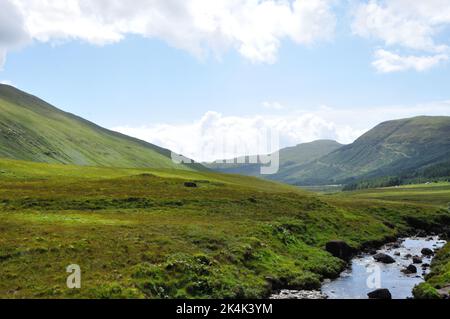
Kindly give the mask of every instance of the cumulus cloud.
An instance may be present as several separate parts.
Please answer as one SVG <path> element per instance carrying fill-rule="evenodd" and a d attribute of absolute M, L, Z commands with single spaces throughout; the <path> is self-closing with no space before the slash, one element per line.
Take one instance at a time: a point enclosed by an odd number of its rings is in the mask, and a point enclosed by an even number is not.
<path fill-rule="evenodd" d="M 239 156 L 266 153 L 275 150 L 266 148 L 258 142 L 268 140 L 268 133 L 275 133 L 279 139 L 279 148 L 291 146 L 320 139 L 333 139 L 343 143 L 351 143 L 365 132 L 381 122 L 388 120 L 423 115 L 450 115 L 450 101 L 444 101 L 412 106 L 394 106 L 373 108 L 345 109 L 335 109 L 331 107 L 320 107 L 313 111 L 294 111 L 281 116 L 266 115 L 245 117 L 231 116 L 225 116 L 216 112 L 208 112 L 199 119 L 193 122 L 176 125 L 172 124 L 156 124 L 137 127 L 123 126 L 112 129 L 147 141 L 154 144 L 162 146 L 199 161 L 213 161 L 217 159 L 233 158 Z"/>
<path fill-rule="evenodd" d="M 448 60 L 448 55 L 444 54 L 440 54 L 429 56 L 402 56 L 382 49 L 375 51 L 375 60 L 372 64 L 379 72 L 386 73 L 409 70 L 424 71 L 433 67 L 439 64 L 440 62 Z"/>
<path fill-rule="evenodd" d="M 358 5 L 355 10 L 352 28 L 354 34 L 362 37 L 375 39 L 383 42 L 386 47 L 394 47 L 416 52 L 416 54 L 396 54 L 383 50 L 378 50 L 375 55 L 377 60 L 373 64 L 379 71 L 386 72 L 402 71 L 409 69 L 420 71 L 430 68 L 447 59 L 450 54 L 450 49 L 448 43 L 439 38 L 440 33 L 450 26 L 450 0 L 429 0 L 425 1 L 415 0 L 370 0 L 369 2 Z"/>
<path fill-rule="evenodd" d="M 12 50 L 17 48 L 24 44 L 28 41 L 29 37 L 25 29 L 24 25 L 24 21 L 19 11 L 13 4 L 8 1 L 1 1 L 0 4 L 0 71 L 5 63 L 7 51 Z"/>
<path fill-rule="evenodd" d="M 331 37 L 335 29 L 336 19 L 331 7 L 335 0 L 161 0 L 134 0 L 131 5 L 129 1 L 113 0 L 3 0 L 1 5 L 20 12 L 21 17 L 15 21 L 7 14 L 3 14 L 10 19 L 5 24 L 8 28 L 21 22 L 31 38 L 43 42 L 57 42 L 75 39 L 99 45 L 103 45 L 120 41 L 129 33 L 145 37 L 162 39 L 170 45 L 201 57 L 209 54 L 218 55 L 229 49 L 235 49 L 244 57 L 253 62 L 273 63 L 276 59 L 277 53 L 283 39 L 288 39 L 298 44 L 308 44 Z M 5 50 L 0 45 L 0 56 L 5 55 Z"/>

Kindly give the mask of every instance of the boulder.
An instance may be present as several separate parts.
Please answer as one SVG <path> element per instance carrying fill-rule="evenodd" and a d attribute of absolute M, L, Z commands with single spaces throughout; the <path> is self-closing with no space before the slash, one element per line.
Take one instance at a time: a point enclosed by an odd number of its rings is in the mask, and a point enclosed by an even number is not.
<path fill-rule="evenodd" d="M 386 254 L 382 253 L 379 253 L 373 256 L 373 257 L 376 261 L 381 262 L 386 264 L 390 264 L 395 263 L 395 259 L 392 257 Z"/>
<path fill-rule="evenodd" d="M 413 263 L 416 264 L 421 264 L 423 262 L 422 258 L 418 256 L 414 256 L 413 259 Z"/>
<path fill-rule="evenodd" d="M 422 266 L 423 269 L 426 269 L 430 267 L 430 264 L 426 263 L 425 262 Z"/>
<path fill-rule="evenodd" d="M 350 261 L 350 260 L 356 252 L 355 249 L 348 245 L 346 242 L 338 240 L 334 240 L 336 241 L 331 241 L 327 243 L 326 244 L 326 251 L 333 255 L 335 257 L 342 259 L 346 261 Z"/>
<path fill-rule="evenodd" d="M 185 182 L 184 185 L 185 187 L 192 188 L 197 188 L 198 186 L 196 183 L 192 182 Z"/>
<path fill-rule="evenodd" d="M 399 252 L 395 252 L 394 255 L 397 256 L 401 256 L 401 253 Z"/>
<path fill-rule="evenodd" d="M 421 251 L 421 253 L 425 256 L 430 256 L 434 255 L 434 251 L 432 249 L 428 248 L 423 248 Z"/>
<path fill-rule="evenodd" d="M 389 290 L 387 289 L 378 289 L 369 293 L 368 294 L 369 299 L 392 299 L 392 296 Z"/>
<path fill-rule="evenodd" d="M 417 273 L 417 267 L 412 264 L 410 265 L 401 271 L 404 273 L 407 274 L 413 274 Z"/>

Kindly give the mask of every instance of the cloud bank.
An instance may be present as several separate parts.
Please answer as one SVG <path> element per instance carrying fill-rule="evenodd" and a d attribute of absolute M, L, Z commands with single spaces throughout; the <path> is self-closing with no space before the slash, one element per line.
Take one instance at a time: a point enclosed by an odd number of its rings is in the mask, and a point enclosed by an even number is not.
<path fill-rule="evenodd" d="M 450 100 L 413 106 L 396 106 L 372 108 L 346 109 L 335 109 L 323 106 L 314 111 L 293 111 L 288 114 L 243 117 L 233 116 L 225 116 L 219 113 L 210 111 L 205 114 L 198 120 L 178 125 L 168 124 L 158 124 L 136 127 L 126 126 L 116 127 L 112 129 L 169 149 L 199 161 L 211 161 L 245 155 L 261 153 L 261 147 L 255 142 L 263 140 L 267 137 L 266 132 L 276 132 L 279 138 L 279 147 L 281 148 L 321 139 L 333 139 L 345 144 L 350 143 L 367 131 L 379 123 L 387 120 L 411 117 L 425 114 L 430 115 L 450 115 Z"/>
<path fill-rule="evenodd" d="M 122 1 L 118 0 L 3 0 L 0 5 L 0 66 L 3 62 L 7 51 L 13 49 L 26 38 L 38 41 L 55 43 L 73 40 L 79 40 L 98 45 L 104 45 L 121 41 L 125 37 L 130 34 L 138 35 L 149 38 L 158 38 L 177 48 L 185 50 L 199 57 L 210 55 L 219 56 L 228 50 L 234 49 L 247 59 L 253 62 L 274 63 L 283 38 L 301 45 L 307 45 L 317 41 L 332 37 L 335 28 L 336 18 L 332 10 L 333 0 L 145 0 Z"/>

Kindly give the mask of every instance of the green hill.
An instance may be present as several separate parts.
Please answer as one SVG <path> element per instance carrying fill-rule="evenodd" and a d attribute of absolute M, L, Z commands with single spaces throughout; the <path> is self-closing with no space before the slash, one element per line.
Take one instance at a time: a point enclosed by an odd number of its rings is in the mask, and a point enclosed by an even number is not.
<path fill-rule="evenodd" d="M 302 166 L 293 171 L 287 172 L 292 178 L 288 181 L 298 184 L 314 184 L 347 183 L 356 180 L 374 178 L 382 176 L 397 175 L 422 169 L 448 161 L 450 154 L 450 117 L 429 117 L 423 116 L 414 118 L 383 122 L 362 136 L 352 144 L 343 147 L 315 161 Z"/>
<path fill-rule="evenodd" d="M 36 97 L 6 85 L 0 85 L 0 157 L 14 159 L 49 163 L 72 164 L 88 166 L 135 167 L 194 169 L 201 169 L 202 165 L 193 165 L 189 167 L 185 165 L 175 165 L 170 158 L 170 151 L 131 137 L 105 129 L 79 117 L 62 111 Z"/>
<path fill-rule="evenodd" d="M 250 164 L 247 157 L 243 157 L 226 161 L 229 163 L 216 163 L 204 164 L 209 168 L 224 173 L 229 173 L 253 176 L 264 177 L 275 180 L 283 181 L 284 172 L 292 170 L 295 170 L 295 168 L 319 158 L 343 146 L 343 145 L 331 140 L 320 140 L 309 143 L 300 144 L 294 147 L 284 148 L 279 151 L 280 167 L 278 174 L 268 176 L 268 175 L 263 176 L 260 174 L 261 170 L 261 164 Z M 232 162 L 235 164 L 227 164 Z"/>

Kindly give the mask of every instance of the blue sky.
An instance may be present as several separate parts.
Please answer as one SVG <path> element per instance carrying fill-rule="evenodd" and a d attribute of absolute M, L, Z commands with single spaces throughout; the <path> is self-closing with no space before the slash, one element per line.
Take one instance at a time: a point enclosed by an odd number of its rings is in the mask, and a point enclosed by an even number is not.
<path fill-rule="evenodd" d="M 196 139 L 203 139 L 197 131 L 214 130 L 216 126 L 239 132 L 239 125 L 255 127 L 271 123 L 281 130 L 281 146 L 288 146 L 318 138 L 333 138 L 347 143 L 380 121 L 423 114 L 436 115 L 450 115 L 448 48 L 450 14 L 446 9 L 450 4 L 448 0 L 431 0 L 425 11 L 420 1 L 406 7 L 407 1 L 338 1 L 314 0 L 312 7 L 302 7 L 302 0 L 280 2 L 268 0 L 274 7 L 269 10 L 276 16 L 278 8 L 281 21 L 291 17 L 293 22 L 303 18 L 307 21 L 295 29 L 290 23 L 280 28 L 280 20 L 269 23 L 253 21 L 261 2 L 233 0 L 235 6 L 229 9 L 234 15 L 244 5 L 252 9 L 237 21 L 238 27 L 251 22 L 256 26 L 233 32 L 218 23 L 217 29 L 205 36 L 207 29 L 198 29 L 196 14 L 189 15 L 189 20 L 173 8 L 151 7 L 142 0 L 142 17 L 129 12 L 122 18 L 131 25 L 129 31 L 105 21 L 89 20 L 93 10 L 100 15 L 113 9 L 102 7 L 90 8 L 84 13 L 82 0 L 78 9 L 39 6 L 39 0 L 24 8 L 19 0 L 7 0 L 11 4 L 6 8 L 21 17 L 22 25 L 0 24 L 0 53 L 6 56 L 0 76 L 0 80 L 43 98 L 58 107 L 86 118 L 106 127 L 115 129 L 167 147 L 189 149 L 190 155 L 200 157 L 199 150 L 204 142 L 197 141 L 195 146 L 182 130 L 196 131 Z M 155 10 L 166 15 L 163 32 L 151 21 L 153 30 L 137 31 L 131 21 L 141 21 L 153 15 Z M 49 19 L 46 14 L 58 9 L 67 16 L 69 25 Z M 189 33 L 181 34 L 165 31 L 171 27 L 178 31 L 182 20 Z M 81 25 L 86 22 L 86 32 L 70 28 L 70 19 Z M 7 32 L 16 35 L 18 42 L 2 39 Z M 30 20 L 32 14 L 41 16 L 42 22 Z M 121 18 L 124 10 L 119 7 L 113 12 Z M 93 40 L 91 27 L 100 30 Z M 206 3 L 193 0 L 192 8 Z M 296 121 L 305 126 L 290 125 L 289 120 Z M 428 12 L 419 18 L 415 10 Z M 412 33 L 419 25 L 425 31 Z M 207 13 L 212 16 L 218 13 L 212 8 Z M 308 18 L 317 11 L 318 20 Z M 172 0 L 174 7 L 181 1 Z M 218 21 L 230 21 L 217 16 Z"/>

